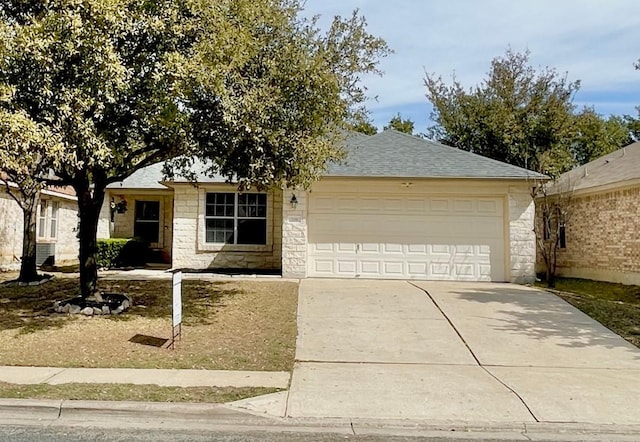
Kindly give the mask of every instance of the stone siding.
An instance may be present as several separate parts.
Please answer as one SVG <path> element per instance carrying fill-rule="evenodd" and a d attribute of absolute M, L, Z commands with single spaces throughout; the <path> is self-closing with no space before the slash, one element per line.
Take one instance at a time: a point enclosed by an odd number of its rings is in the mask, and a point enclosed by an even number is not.
<path fill-rule="evenodd" d="M 533 282 L 535 278 L 536 246 L 536 240 L 534 231 L 535 205 L 528 191 L 528 188 L 510 187 L 508 196 L 509 216 L 510 281 L 510 282 L 519 283 L 528 283 Z"/>
<path fill-rule="evenodd" d="M 291 278 L 304 278 L 307 274 L 307 245 L 308 241 L 307 228 L 307 206 L 308 196 L 306 192 L 294 190 L 286 190 L 284 193 L 284 202 L 282 212 L 282 272 L 284 277 Z M 294 209 L 289 202 L 294 193 L 298 202 Z"/>
<path fill-rule="evenodd" d="M 579 195 L 572 198 L 569 213 L 569 218 L 566 224 L 566 248 L 558 250 L 557 275 L 631 284 L 640 284 L 640 186 L 629 188 L 609 191 L 588 195 Z M 539 261 L 539 267 L 544 269 L 544 264 Z"/>
<path fill-rule="evenodd" d="M 0 212 L 1 216 L 0 227 L 0 269 L 19 269 L 20 261 L 22 255 L 23 225 L 23 213 L 17 203 L 9 196 L 5 194 L 0 194 Z M 61 265 L 77 263 L 79 247 L 77 236 L 77 227 L 78 223 L 77 212 L 77 202 L 49 195 L 43 195 L 42 199 L 57 201 L 59 205 L 57 227 L 57 234 L 55 239 L 44 241 L 39 240 L 36 242 L 55 242 L 55 264 Z"/>
<path fill-rule="evenodd" d="M 173 245 L 173 267 L 189 269 L 237 268 L 281 270 L 282 242 L 282 191 L 278 189 L 268 192 L 267 215 L 267 245 L 263 246 L 237 245 L 222 245 L 206 244 L 204 240 L 204 215 L 206 192 L 233 192 L 237 189 L 231 185 L 219 184 L 202 184 L 197 187 L 190 185 L 176 185 L 174 190 Z"/>

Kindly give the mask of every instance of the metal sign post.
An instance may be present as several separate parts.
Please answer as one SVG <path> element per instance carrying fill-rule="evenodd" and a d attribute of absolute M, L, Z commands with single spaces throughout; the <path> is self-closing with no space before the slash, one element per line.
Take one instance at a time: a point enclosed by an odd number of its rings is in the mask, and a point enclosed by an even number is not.
<path fill-rule="evenodd" d="M 182 271 L 174 271 L 172 278 L 172 336 L 170 346 L 171 349 L 175 349 L 175 341 L 181 339 L 182 306 Z"/>

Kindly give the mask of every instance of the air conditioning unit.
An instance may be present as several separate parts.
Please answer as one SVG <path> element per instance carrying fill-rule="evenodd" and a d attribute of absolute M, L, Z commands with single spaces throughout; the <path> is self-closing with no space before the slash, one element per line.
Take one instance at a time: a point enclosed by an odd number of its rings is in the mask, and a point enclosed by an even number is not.
<path fill-rule="evenodd" d="M 36 266 L 49 265 L 55 265 L 55 243 L 36 243 Z"/>

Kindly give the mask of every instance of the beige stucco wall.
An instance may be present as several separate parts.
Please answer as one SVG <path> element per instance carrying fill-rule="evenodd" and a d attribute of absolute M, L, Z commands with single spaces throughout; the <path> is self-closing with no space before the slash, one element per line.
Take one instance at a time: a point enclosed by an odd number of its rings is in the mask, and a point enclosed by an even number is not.
<path fill-rule="evenodd" d="M 177 184 L 174 188 L 174 212 L 173 259 L 172 266 L 176 268 L 193 269 L 226 268 L 270 269 L 277 270 L 281 268 L 282 244 L 282 191 L 277 189 L 268 192 L 267 215 L 267 245 L 263 246 L 233 245 L 221 245 L 205 244 L 204 239 L 204 215 L 206 192 L 232 192 L 237 190 L 235 186 L 224 184 L 202 184 L 195 186 L 188 184 Z"/>
<path fill-rule="evenodd" d="M 628 187 L 591 193 L 575 194 L 571 199 L 568 220 L 566 224 L 566 248 L 558 251 L 557 274 L 563 276 L 632 284 L 640 284 L 640 186 Z M 544 264 L 539 261 L 539 268 L 544 270 Z"/>
<path fill-rule="evenodd" d="M 102 222 L 108 226 L 109 232 L 108 236 L 104 236 L 106 228 L 99 226 L 99 237 L 106 238 L 133 238 L 134 234 L 135 212 L 136 201 L 158 201 L 160 204 L 160 222 L 159 239 L 158 243 L 151 244 L 151 248 L 161 249 L 165 253 L 167 258 L 171 259 L 171 251 L 173 239 L 173 195 L 170 190 L 140 191 L 126 191 L 118 190 L 116 191 L 109 191 L 105 200 L 101 214 L 101 219 L 106 218 L 107 222 Z M 114 215 L 114 221 L 110 223 L 110 203 L 112 198 L 117 203 L 123 199 L 127 201 L 127 211 L 121 214 L 116 212 Z"/>
<path fill-rule="evenodd" d="M 7 269 L 14 269 L 19 268 L 22 253 L 23 219 L 22 211 L 16 202 L 9 196 L 5 194 L 0 194 L 0 267 Z M 58 266 L 78 262 L 78 251 L 77 226 L 78 222 L 77 213 L 77 201 L 49 195 L 43 195 L 41 199 L 48 199 L 59 202 L 57 233 L 56 239 L 49 241 L 55 243 L 55 262 Z M 44 241 L 38 240 L 39 243 Z"/>

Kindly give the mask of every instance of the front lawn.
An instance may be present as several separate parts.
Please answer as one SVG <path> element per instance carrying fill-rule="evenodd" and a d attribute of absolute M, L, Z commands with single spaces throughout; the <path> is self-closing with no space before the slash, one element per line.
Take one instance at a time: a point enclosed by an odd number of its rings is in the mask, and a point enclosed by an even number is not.
<path fill-rule="evenodd" d="M 556 282 L 555 293 L 594 319 L 640 348 L 640 286 L 619 284 L 571 278 L 558 278 Z M 546 288 L 544 284 L 536 284 L 542 288 Z"/>
<path fill-rule="evenodd" d="M 123 281 L 101 280 L 99 284 L 101 290 L 128 293 L 133 299 L 133 306 L 121 316 L 98 316 L 90 317 L 52 313 L 53 301 L 67 299 L 78 293 L 78 278 L 74 275 L 60 275 L 52 281 L 36 287 L 0 287 L 0 365 L 13 365 L 73 367 L 164 368 L 288 371 L 293 367 L 296 334 L 297 284 L 291 282 L 254 280 L 228 281 L 185 281 L 183 285 L 183 338 L 175 351 L 157 347 L 171 334 L 171 280 Z"/>
<path fill-rule="evenodd" d="M 246 387 L 242 388 L 228 387 L 162 387 L 155 385 L 109 384 L 75 384 L 53 385 L 44 384 L 26 385 L 17 385 L 0 382 L 0 397 L 5 398 L 33 399 L 74 400 L 121 401 L 165 402 L 188 402 L 225 403 L 275 392 L 280 390 L 272 388 L 264 388 Z"/>

